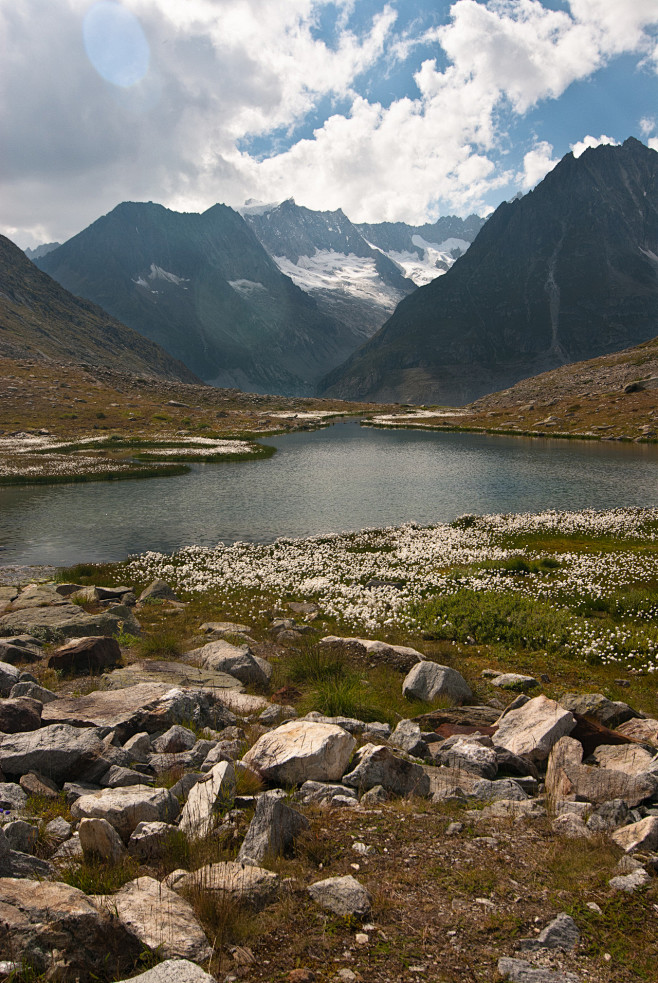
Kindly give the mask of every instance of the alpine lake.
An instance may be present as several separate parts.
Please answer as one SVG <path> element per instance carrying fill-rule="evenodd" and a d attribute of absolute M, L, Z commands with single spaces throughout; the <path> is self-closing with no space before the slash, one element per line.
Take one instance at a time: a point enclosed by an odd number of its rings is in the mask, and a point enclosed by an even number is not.
<path fill-rule="evenodd" d="M 277 448 L 273 457 L 251 461 L 192 464 L 189 474 L 149 480 L 0 488 L 0 565 L 67 565 L 79 562 L 111 562 L 148 551 L 170 553 L 189 545 L 213 546 L 221 542 L 271 542 L 281 537 L 294 538 L 415 522 L 426 525 L 451 521 L 462 514 L 510 513 L 658 505 L 658 446 L 649 444 L 516 437 L 367 427 L 352 418 L 315 431 L 290 433 L 260 440 Z"/>

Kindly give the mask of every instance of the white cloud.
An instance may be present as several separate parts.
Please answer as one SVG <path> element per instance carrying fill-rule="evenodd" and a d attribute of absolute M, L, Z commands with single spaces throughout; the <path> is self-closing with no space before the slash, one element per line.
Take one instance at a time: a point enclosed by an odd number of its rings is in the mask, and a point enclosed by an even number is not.
<path fill-rule="evenodd" d="M 619 142 L 603 134 L 597 138 L 587 134 L 582 140 L 571 145 L 571 149 L 575 158 L 580 157 L 585 150 L 603 145 L 619 146 Z"/>
<path fill-rule="evenodd" d="M 531 189 L 545 177 L 547 173 L 557 165 L 558 159 L 553 157 L 553 147 L 548 141 L 541 141 L 530 151 L 524 155 L 523 164 L 523 172 L 519 177 L 523 189 Z"/>
<path fill-rule="evenodd" d="M 658 138 L 652 138 L 648 140 L 648 146 L 652 149 L 656 151 L 658 151 Z"/>
<path fill-rule="evenodd" d="M 569 0 L 569 9 L 552 10 L 535 0 L 454 0 L 445 25 L 397 27 L 396 0 L 382 1 L 378 13 L 356 31 L 350 16 L 359 6 L 352 0 L 122 0 L 138 18 L 150 45 L 150 72 L 141 84 L 121 91 L 100 78 L 84 55 L 80 27 L 91 0 L 0 0 L 0 40 L 4 56 L 0 88 L 0 142 L 3 147 L 3 220 L 24 243 L 68 236 L 123 199 L 152 199 L 177 208 L 200 210 L 220 200 L 236 205 L 249 196 L 271 201 L 294 195 L 299 202 L 317 208 L 343 208 L 353 219 L 419 221 L 436 216 L 440 204 L 460 213 L 484 209 L 488 195 L 515 179 L 528 188 L 554 164 L 552 147 L 544 140 L 527 152 L 520 176 L 517 162 L 507 163 L 507 127 L 543 100 L 558 98 L 575 80 L 584 79 L 623 51 L 650 60 L 658 49 L 649 29 L 658 25 L 657 0 Z M 367 74 L 412 57 L 420 44 L 426 60 L 415 68 L 415 91 L 386 105 L 366 99 L 361 83 Z M 335 108 L 310 134 L 296 135 L 327 104 Z M 322 40 L 319 28 L 325 14 L 337 24 L 331 42 Z"/>
<path fill-rule="evenodd" d="M 648 137 L 656 128 L 656 122 L 655 118 L 650 118 L 646 117 L 639 120 L 639 127 L 641 132 L 644 137 Z"/>

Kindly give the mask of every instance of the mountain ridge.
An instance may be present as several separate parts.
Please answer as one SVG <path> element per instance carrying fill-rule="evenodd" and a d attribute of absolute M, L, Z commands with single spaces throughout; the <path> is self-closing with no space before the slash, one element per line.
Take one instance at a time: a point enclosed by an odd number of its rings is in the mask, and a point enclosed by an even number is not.
<path fill-rule="evenodd" d="M 484 225 L 466 254 L 443 276 L 406 298 L 376 335 L 322 382 L 320 392 L 343 397 L 391 401 L 462 404 L 563 364 L 619 350 L 655 336 L 658 319 L 658 154 L 631 137 L 620 147 L 605 146 L 587 150 L 578 160 L 569 153 L 532 192 L 517 200 L 502 203 Z"/>

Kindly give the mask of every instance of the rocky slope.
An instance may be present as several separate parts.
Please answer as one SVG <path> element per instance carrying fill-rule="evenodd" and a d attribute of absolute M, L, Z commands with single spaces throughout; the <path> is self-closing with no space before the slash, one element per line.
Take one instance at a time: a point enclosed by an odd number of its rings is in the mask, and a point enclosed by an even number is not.
<path fill-rule="evenodd" d="M 404 300 L 380 332 L 323 382 L 323 392 L 352 397 L 459 405 L 560 365 L 616 351 L 655 336 L 658 317 L 658 154 L 632 138 L 619 147 L 604 146 L 588 150 L 577 160 L 569 153 L 528 196 L 498 206 L 469 249 L 447 273 Z"/>
<path fill-rule="evenodd" d="M 294 394 L 313 392 L 316 380 L 353 350 L 359 339 L 351 331 L 320 312 L 314 301 L 277 268 L 239 214 L 219 204 L 202 214 L 180 214 L 153 203 L 123 203 L 73 238 L 37 261 L 40 267 L 68 289 L 99 304 L 135 330 L 159 344 L 207 382 L 219 386 L 236 386 L 245 390 Z"/>
<path fill-rule="evenodd" d="M 30 357 L 39 361 L 50 360 L 109 367 L 117 371 L 192 383 L 199 381 L 188 368 L 157 345 L 118 321 L 96 305 L 74 296 L 34 265 L 17 246 L 5 237 L 0 236 L 0 355 L 13 358 Z"/>

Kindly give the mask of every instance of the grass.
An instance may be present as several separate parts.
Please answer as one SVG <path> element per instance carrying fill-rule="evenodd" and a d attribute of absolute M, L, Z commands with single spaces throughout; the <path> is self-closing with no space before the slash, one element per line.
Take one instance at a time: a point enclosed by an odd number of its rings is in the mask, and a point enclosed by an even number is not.
<path fill-rule="evenodd" d="M 172 632 L 159 632 L 145 636 L 137 641 L 137 645 L 140 656 L 145 658 L 176 659 L 181 655 L 182 650 L 180 640 L 177 635 Z"/>
<path fill-rule="evenodd" d="M 138 876 L 139 864 L 133 857 L 128 857 L 123 860 L 112 865 L 108 864 L 106 860 L 86 858 L 80 863 L 71 863 L 60 870 L 58 876 L 65 883 L 82 891 L 88 895 L 109 895 L 115 893 L 125 884 Z"/>

